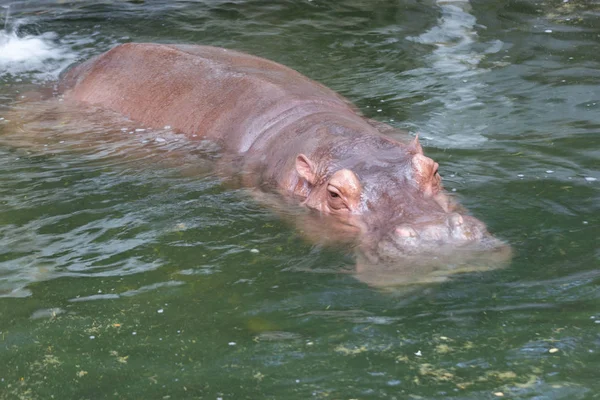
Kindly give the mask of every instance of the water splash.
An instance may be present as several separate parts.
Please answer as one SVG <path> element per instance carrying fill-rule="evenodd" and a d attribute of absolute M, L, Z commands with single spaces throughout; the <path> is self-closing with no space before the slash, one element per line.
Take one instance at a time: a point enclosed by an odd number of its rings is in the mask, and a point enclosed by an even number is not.
<path fill-rule="evenodd" d="M 8 26 L 9 19 L 10 13 L 10 3 L 9 5 L 3 6 L 1 7 L 6 9 L 5 20 L 4 29 L 7 30 Z"/>
<path fill-rule="evenodd" d="M 61 41 L 55 32 L 47 32 L 36 35 L 20 33 L 20 28 L 31 23 L 27 18 L 9 21 L 10 8 L 6 7 L 5 29 L 0 32 L 0 80 L 9 76 L 17 77 L 16 81 L 23 80 L 43 81 L 56 79 L 60 71 L 77 59 L 77 54 L 72 50 L 70 45 Z"/>

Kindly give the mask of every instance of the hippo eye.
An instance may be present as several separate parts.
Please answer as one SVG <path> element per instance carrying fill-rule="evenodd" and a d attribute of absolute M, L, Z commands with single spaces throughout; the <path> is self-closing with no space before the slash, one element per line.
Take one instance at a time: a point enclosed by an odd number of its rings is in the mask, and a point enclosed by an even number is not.
<path fill-rule="evenodd" d="M 327 188 L 328 193 L 331 198 L 336 199 L 341 197 L 341 195 L 338 189 L 332 185 L 329 185 Z"/>
<path fill-rule="evenodd" d="M 334 210 L 339 210 L 346 209 L 347 207 L 345 203 L 339 190 L 335 187 L 331 185 L 327 187 L 327 191 L 329 196 L 329 200 L 328 202 L 330 207 Z"/>

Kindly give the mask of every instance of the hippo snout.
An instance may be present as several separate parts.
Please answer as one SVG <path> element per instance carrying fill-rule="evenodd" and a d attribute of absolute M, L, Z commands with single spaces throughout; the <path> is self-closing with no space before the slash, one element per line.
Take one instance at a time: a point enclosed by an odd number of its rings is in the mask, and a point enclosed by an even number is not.
<path fill-rule="evenodd" d="M 510 247 L 505 242 L 496 238 L 488 232 L 484 223 L 474 217 L 455 212 L 418 217 L 410 219 L 405 217 L 401 220 L 392 222 L 389 230 L 378 239 L 361 241 L 360 252 L 363 261 L 371 265 L 406 266 L 446 265 L 459 265 L 468 264 L 472 261 L 479 264 L 489 258 L 492 264 L 497 265 L 503 264 L 510 259 L 512 253 Z"/>
<path fill-rule="evenodd" d="M 507 266 L 512 256 L 512 249 L 508 244 L 488 233 L 484 223 L 471 216 L 454 212 L 409 219 L 405 218 L 392 224 L 390 229 L 376 242 L 364 241 L 357 254 L 356 276 L 362 281 L 377 287 L 386 287 L 409 284 L 439 282 L 447 279 L 456 274 L 479 271 L 487 271 Z"/>
<path fill-rule="evenodd" d="M 418 221 L 410 223 L 403 222 L 394 228 L 390 239 L 395 242 L 398 246 L 411 248 L 420 247 L 430 247 L 438 245 L 459 245 L 479 241 L 490 236 L 484 224 L 475 218 L 467 215 L 462 215 L 458 213 L 449 213 L 437 218 Z"/>

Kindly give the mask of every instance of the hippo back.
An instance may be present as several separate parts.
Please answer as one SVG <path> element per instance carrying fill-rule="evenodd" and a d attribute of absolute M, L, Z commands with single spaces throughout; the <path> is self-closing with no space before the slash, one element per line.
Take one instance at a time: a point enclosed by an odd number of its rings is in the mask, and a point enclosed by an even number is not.
<path fill-rule="evenodd" d="M 101 106 L 122 114 L 149 127 L 160 128 L 167 125 L 192 137 L 204 137 L 221 143 L 226 150 L 238 153 L 246 151 L 267 128 L 292 115 L 298 117 L 317 112 L 337 110 L 354 114 L 354 110 L 347 100 L 329 89 L 278 63 L 231 50 L 206 46 L 131 43 L 120 45 L 105 53 L 71 69 L 63 76 L 59 88 L 67 100 L 71 99 Z"/>

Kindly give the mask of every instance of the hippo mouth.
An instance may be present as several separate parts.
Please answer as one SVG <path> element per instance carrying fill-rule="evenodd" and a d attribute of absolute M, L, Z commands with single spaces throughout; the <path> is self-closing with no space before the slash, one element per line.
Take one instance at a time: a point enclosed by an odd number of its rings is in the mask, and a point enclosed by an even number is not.
<path fill-rule="evenodd" d="M 358 251 L 356 255 L 356 262 L 354 276 L 360 281 L 377 288 L 391 288 L 444 282 L 460 274 L 485 272 L 504 268 L 509 265 L 513 250 L 506 243 L 494 238 L 489 238 L 477 243 L 470 243 L 457 247 L 446 244 L 434 249 L 423 250 L 423 246 L 419 247 L 420 251 L 407 251 L 407 247 L 399 247 L 386 242 L 382 242 L 375 253 Z"/>
<path fill-rule="evenodd" d="M 377 245 L 376 252 L 376 256 L 379 261 L 388 260 L 394 260 L 417 257 L 433 257 L 438 258 L 449 257 L 454 254 L 487 253 L 508 246 L 504 242 L 490 235 L 476 240 L 462 241 L 424 240 L 417 238 L 396 238 L 393 240 L 382 240 Z"/>

